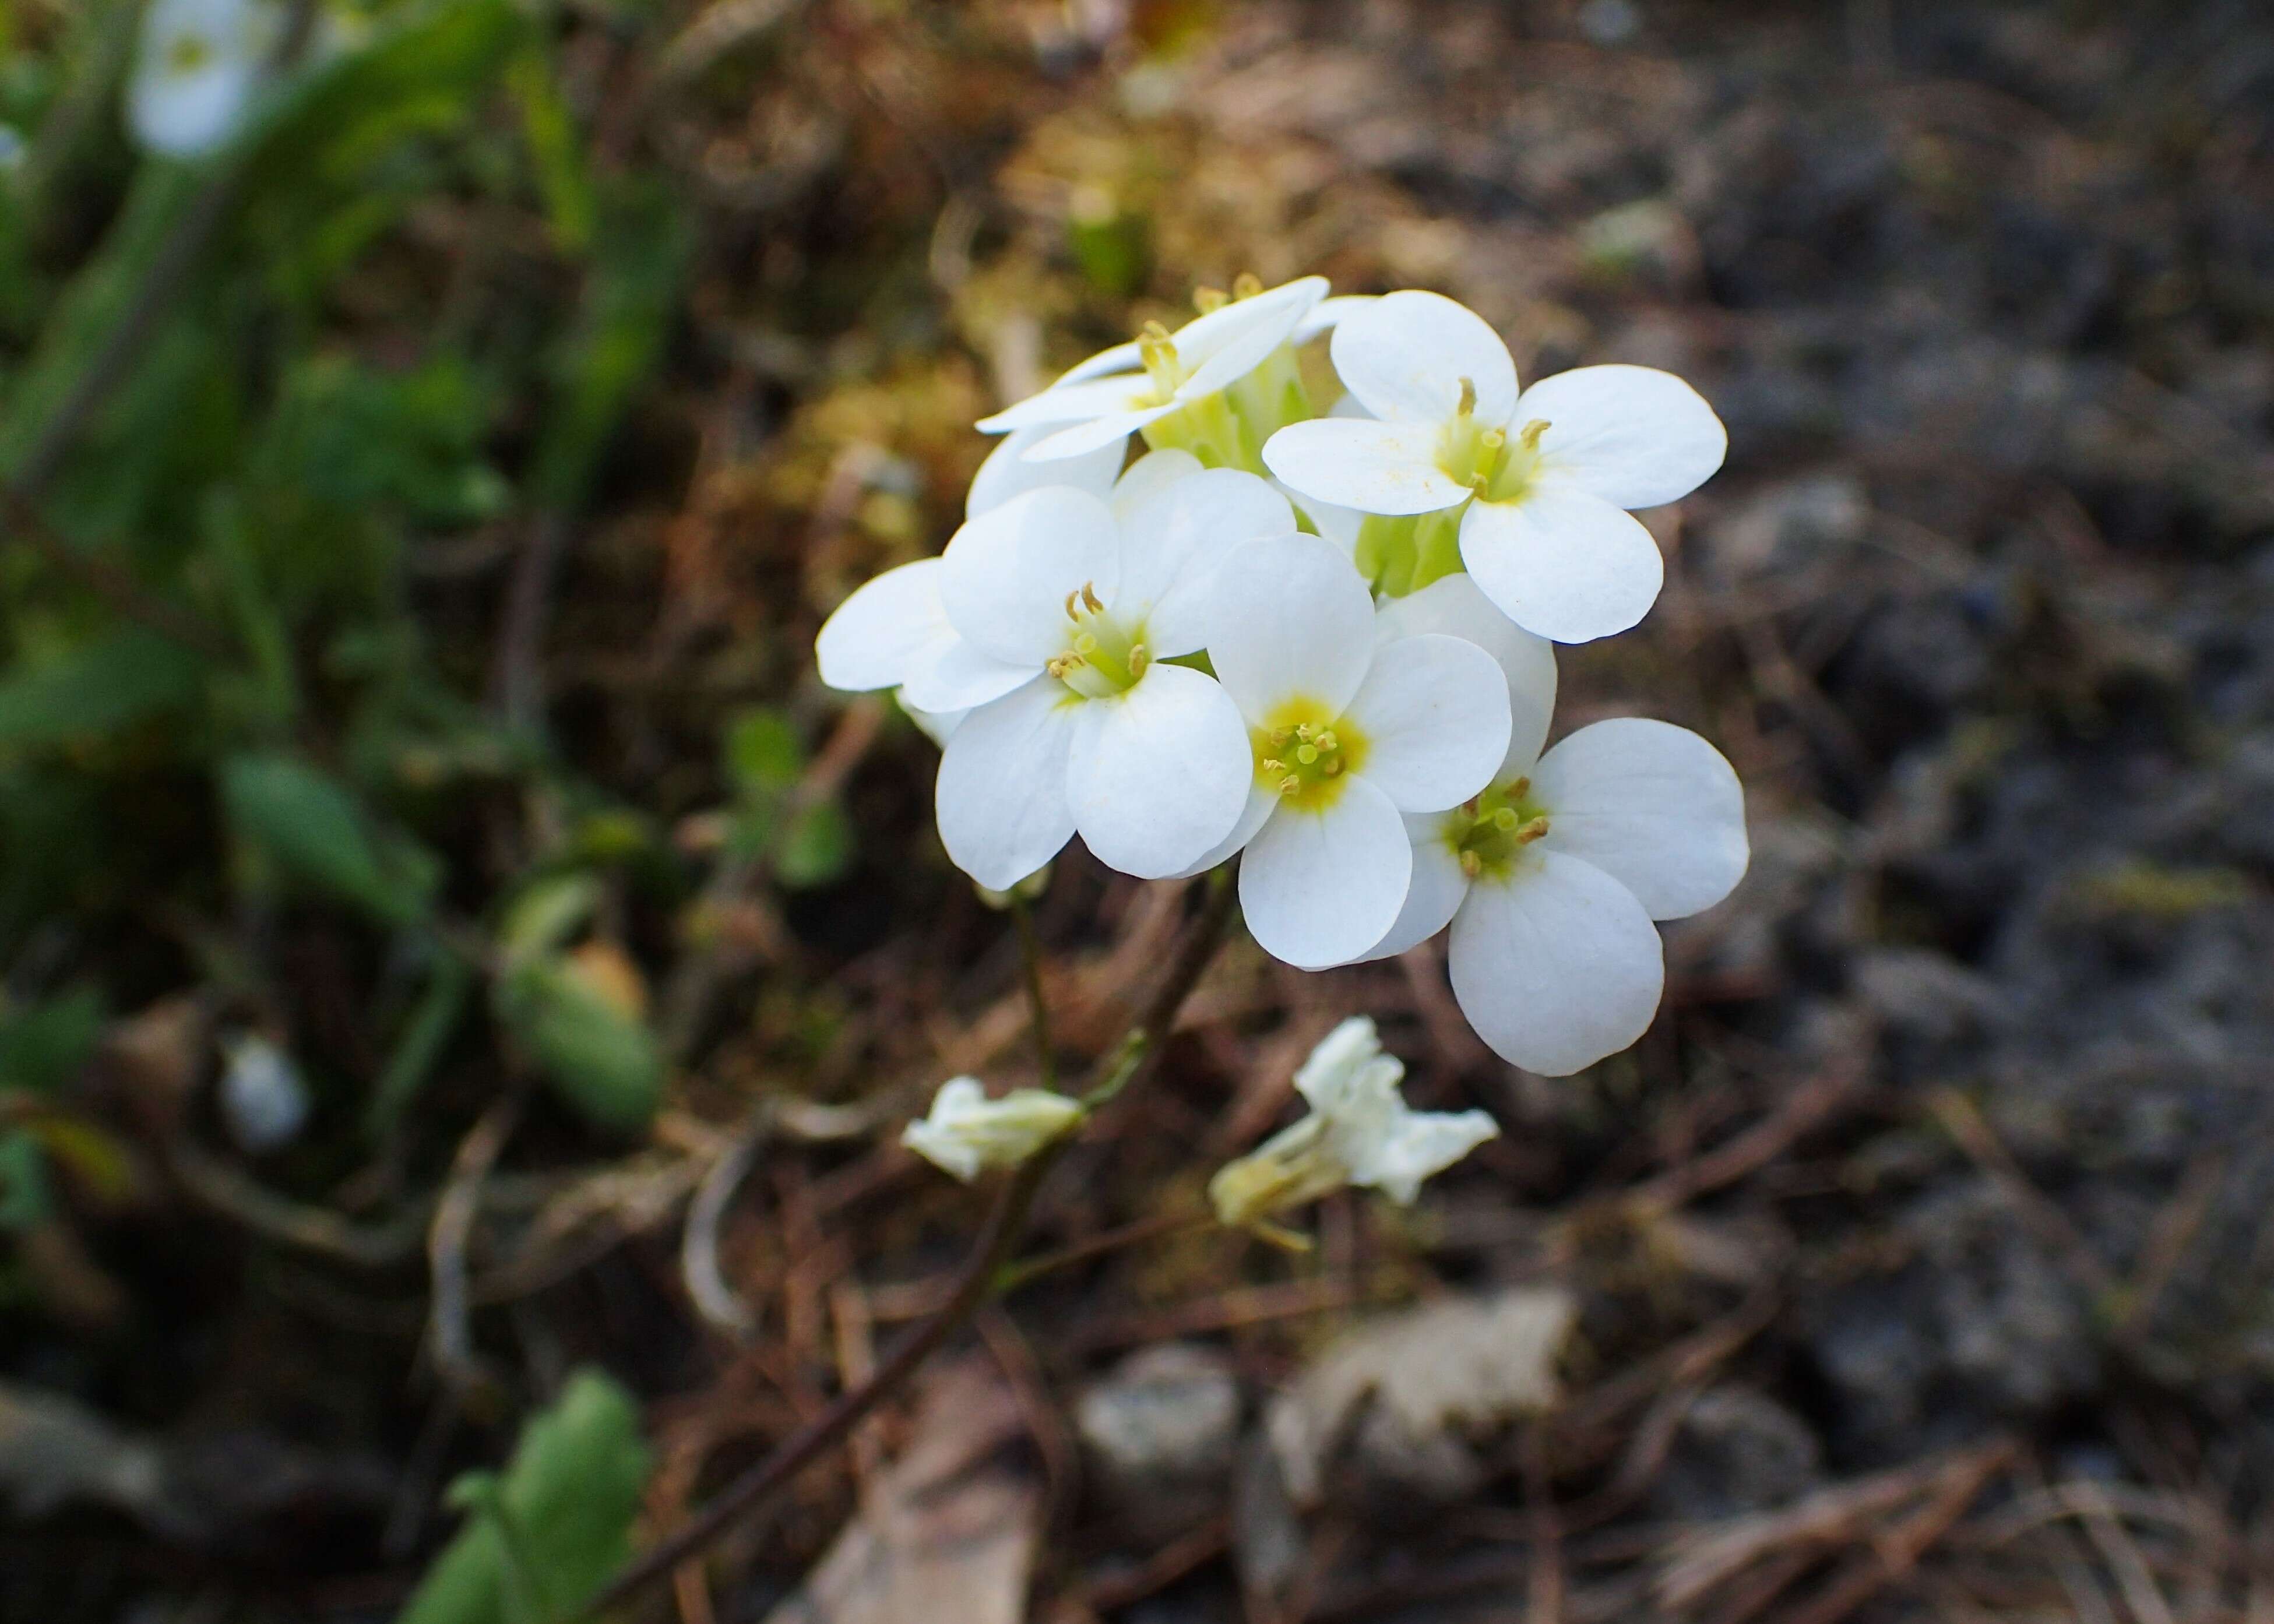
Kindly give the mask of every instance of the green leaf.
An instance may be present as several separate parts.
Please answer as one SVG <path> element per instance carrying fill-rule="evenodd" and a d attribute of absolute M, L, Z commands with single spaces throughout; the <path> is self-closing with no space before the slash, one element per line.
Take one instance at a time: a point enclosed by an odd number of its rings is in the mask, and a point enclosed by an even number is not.
<path fill-rule="evenodd" d="M 359 905 L 382 921 L 404 925 L 425 918 L 440 879 L 440 861 L 408 838 L 381 832 L 352 791 L 309 764 L 282 755 L 255 754 L 233 756 L 221 767 L 222 801 L 230 823 L 239 838 L 296 878 Z"/>
<path fill-rule="evenodd" d="M 592 241 L 597 207 L 573 117 L 561 94 L 550 60 L 543 51 L 532 49 L 518 53 L 507 71 L 507 81 L 521 109 L 523 129 L 556 246 L 565 254 L 583 255 Z"/>
<path fill-rule="evenodd" d="M 19 1232 L 35 1228 L 49 1215 L 52 1207 L 42 1152 L 36 1139 L 27 1132 L 16 1131 L 0 1133 L 0 1232 Z"/>
<path fill-rule="evenodd" d="M 724 736 L 724 763 L 728 776 L 742 792 L 780 792 L 793 786 L 802 774 L 806 755 L 795 727 L 779 710 L 766 707 L 752 707 L 740 711 L 730 722 Z"/>
<path fill-rule="evenodd" d="M 601 882 L 589 874 L 576 872 L 541 878 L 525 888 L 508 910 L 499 940 L 510 961 L 529 961 L 561 948 L 591 917 L 602 898 Z"/>
<path fill-rule="evenodd" d="M 650 1452 L 639 1436 L 636 1410 L 631 1397 L 607 1375 L 586 1369 L 572 1375 L 557 1402 L 526 1424 L 510 1463 L 501 1478 L 471 1473 L 453 1486 L 452 1498 L 473 1514 L 435 1562 L 398 1619 L 397 1624 L 560 1624 L 588 1601 L 630 1554 L 629 1531 L 650 1467 Z"/>
<path fill-rule="evenodd" d="M 185 708 L 199 698 L 202 665 L 195 656 L 160 635 L 137 627 L 115 631 L 45 665 L 0 678 L 0 750 L 40 748 L 118 733 L 161 712 Z"/>
<path fill-rule="evenodd" d="M 657 188 L 625 186 L 604 211 L 578 324 L 556 363 L 556 398 L 538 446 L 531 483 L 538 505 L 556 512 L 570 511 L 580 506 L 594 464 L 625 410 L 660 357 L 692 244 L 692 231 L 681 210 L 668 194 Z"/>
<path fill-rule="evenodd" d="M 379 1078 L 364 1116 L 365 1136 L 375 1139 L 384 1135 L 395 1123 L 430 1076 L 464 1010 L 474 981 L 469 966 L 454 953 L 441 951 L 435 959 L 427 984 Z"/>
<path fill-rule="evenodd" d="M 818 801 L 805 808 L 784 831 L 772 861 L 776 877 L 786 889 L 803 889 L 827 884 L 841 877 L 852 861 L 855 842 L 850 822 L 834 801 Z"/>
<path fill-rule="evenodd" d="M 82 987 L 63 996 L 24 1010 L 0 1013 L 0 1086 L 44 1093 L 63 1086 L 77 1075 L 93 1054 L 101 1038 L 106 1011 L 101 993 L 92 987 Z"/>
<path fill-rule="evenodd" d="M 594 1124 L 611 1131 L 629 1132 L 643 1127 L 652 1116 L 660 1096 L 666 1067 L 659 1044 L 645 1024 L 620 1009 L 567 961 L 549 955 L 511 967 L 495 986 L 499 1017 L 525 1047 L 563 1099 Z"/>

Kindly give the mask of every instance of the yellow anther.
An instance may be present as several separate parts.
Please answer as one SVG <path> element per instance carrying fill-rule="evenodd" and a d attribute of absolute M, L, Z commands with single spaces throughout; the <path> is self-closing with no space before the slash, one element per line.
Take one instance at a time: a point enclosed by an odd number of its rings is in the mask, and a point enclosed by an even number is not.
<path fill-rule="evenodd" d="M 1299 745 L 1295 752 L 1297 761 L 1303 765 L 1313 765 L 1318 761 L 1320 753 L 1315 744 L 1307 742 Z"/>
<path fill-rule="evenodd" d="M 1086 582 L 1081 590 L 1081 597 L 1083 603 L 1092 613 L 1103 613 L 1104 606 L 1094 590 L 1093 584 Z"/>
<path fill-rule="evenodd" d="M 1512 832 L 1511 838 L 1517 844 L 1526 844 L 1538 839 L 1548 832 L 1549 820 L 1544 816 L 1536 816 L 1523 823 Z"/>
<path fill-rule="evenodd" d="M 1079 616 L 1076 607 L 1079 593 L 1078 590 L 1069 591 L 1065 598 L 1064 606 L 1066 616 L 1070 620 L 1079 620 Z"/>
<path fill-rule="evenodd" d="M 1140 643 L 1133 646 L 1128 656 L 1128 666 L 1133 680 L 1142 675 L 1151 662 L 1151 657 L 1146 645 Z"/>
<path fill-rule="evenodd" d="M 1321 769 L 1322 776 L 1329 778 L 1339 776 L 1344 770 L 1344 763 L 1340 756 L 1329 757 Z"/>
<path fill-rule="evenodd" d="M 1548 420 L 1532 419 L 1526 423 L 1519 435 L 1521 446 L 1528 452 L 1537 450 L 1542 435 L 1553 425 Z"/>
<path fill-rule="evenodd" d="M 1314 740 L 1318 730 L 1313 724 L 1305 723 L 1296 726 L 1295 735 L 1298 739 L 1306 741 Z"/>
<path fill-rule="evenodd" d="M 1284 774 L 1287 771 L 1286 764 L 1284 761 L 1275 757 L 1266 757 L 1260 763 L 1260 771 L 1266 774 Z"/>
<path fill-rule="evenodd" d="M 1459 865 L 1465 876 L 1472 880 L 1480 875 L 1482 868 L 1482 860 L 1476 852 L 1464 849 L 1459 854 Z"/>
<path fill-rule="evenodd" d="M 1477 392 L 1473 380 L 1465 375 L 1459 379 L 1460 392 L 1457 408 L 1457 414 L 1465 417 L 1473 414 L 1477 402 Z"/>
<path fill-rule="evenodd" d="M 1291 774 L 1282 779 L 1278 787 L 1279 793 L 1284 797 L 1290 797 L 1299 793 L 1301 787 L 1301 782 L 1299 777 Z"/>
<path fill-rule="evenodd" d="M 1254 297 L 1264 290 L 1261 279 L 1252 272 L 1243 272 L 1235 278 L 1232 288 L 1233 297 L 1239 299 L 1246 299 Z"/>
<path fill-rule="evenodd" d="M 1193 297 L 1194 306 L 1202 314 L 1210 313 L 1229 303 L 1230 296 L 1221 289 L 1203 286 L 1195 288 Z"/>
<path fill-rule="evenodd" d="M 1171 336 L 1168 329 L 1158 320 L 1148 320 L 1140 330 L 1140 342 L 1168 343 Z"/>
<path fill-rule="evenodd" d="M 1054 657 L 1046 663 L 1046 671 L 1050 677 L 1062 679 L 1073 671 L 1081 667 L 1084 663 L 1078 656 L 1069 653 L 1064 653 Z"/>
<path fill-rule="evenodd" d="M 1321 730 L 1315 736 L 1314 741 L 1321 750 L 1331 752 L 1338 748 L 1338 742 L 1334 733 L 1329 730 Z"/>
<path fill-rule="evenodd" d="M 1293 728 L 1282 725 L 1270 730 L 1268 736 L 1271 743 L 1276 747 L 1283 747 L 1295 736 Z"/>
<path fill-rule="evenodd" d="M 1531 781 L 1527 776 L 1519 778 L 1507 786 L 1506 793 L 1510 801 L 1521 801 L 1527 795 L 1531 787 Z"/>

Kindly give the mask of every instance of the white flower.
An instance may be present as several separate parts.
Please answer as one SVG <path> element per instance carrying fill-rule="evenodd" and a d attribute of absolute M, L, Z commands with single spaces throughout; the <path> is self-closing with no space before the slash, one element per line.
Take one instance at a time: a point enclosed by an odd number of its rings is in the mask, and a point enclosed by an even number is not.
<path fill-rule="evenodd" d="M 902 1133 L 902 1144 L 966 1184 L 987 1169 L 1015 1167 L 1066 1133 L 1085 1116 L 1084 1108 L 1073 1100 L 1041 1089 L 1017 1089 L 997 1100 L 990 1100 L 977 1079 L 961 1075 L 941 1085 L 927 1116 L 909 1123 Z"/>
<path fill-rule="evenodd" d="M 1431 634 L 1374 647 L 1372 598 L 1347 558 L 1321 537 L 1293 533 L 1244 547 L 1218 570 L 1209 653 L 1219 679 L 1247 722 L 1254 776 L 1246 809 L 1226 839 L 1186 871 L 1213 866 L 1245 846 L 1239 885 L 1248 930 L 1269 953 L 1303 968 L 1335 965 L 1365 951 L 1397 918 L 1406 891 L 1412 861 L 1400 814 L 1450 807 L 1483 787 L 1507 744 L 1509 717 L 1504 683 L 1488 655 L 1457 637 Z"/>
<path fill-rule="evenodd" d="M 1281 1213 L 1348 1185 L 1377 1189 L 1402 1206 L 1413 1202 L 1422 1182 L 1499 1133 L 1496 1124 L 1485 1112 L 1433 1113 L 1412 1111 L 1397 1092 L 1404 1070 L 1399 1060 L 1382 1054 L 1374 1022 L 1364 1016 L 1346 1019 L 1316 1046 L 1295 1077 L 1295 1086 L 1312 1108 L 1311 1114 L 1216 1173 L 1209 1192 L 1221 1222 L 1235 1227 L 1254 1227 Z"/>
<path fill-rule="evenodd" d="M 152 0 L 143 17 L 137 61 L 128 92 L 128 119 L 136 139 L 149 151 L 182 159 L 200 156 L 222 146 L 234 134 L 260 74 L 263 53 L 273 41 L 278 20 L 273 7 L 255 0 Z"/>
<path fill-rule="evenodd" d="M 1452 811 L 1404 820 L 1413 845 L 1411 889 L 1397 921 L 1366 958 L 1399 953 L 1451 925 L 1449 955 L 1453 992 L 1473 1027 L 1501 1056 L 1544 1076 L 1567 1075 L 1634 1042 L 1653 1019 L 1663 986 L 1662 949 L 1653 921 L 1685 917 L 1718 903 L 1741 878 L 1749 860 L 1741 786 L 1726 759 L 1695 733 L 1653 719 L 1614 718 L 1578 730 L 1540 756 L 1554 685 L 1521 648 L 1502 661 L 1517 696 L 1509 755 L 1486 793 Z M 1478 605 L 1457 602 L 1464 589 L 1456 576 L 1382 611 L 1388 637 L 1415 623 L 1441 625 L 1475 615 Z"/>
<path fill-rule="evenodd" d="M 1651 535 L 1625 510 L 1658 506 L 1685 495 L 1721 466 L 1727 434 L 1708 405 L 1683 381 L 1660 371 L 1626 365 L 1588 366 L 1550 377 L 1519 394 L 1514 365 L 1504 343 L 1482 319 L 1441 295 L 1409 290 L 1391 294 L 1344 319 L 1333 335 L 1331 358 L 1345 387 L 1379 421 L 1332 417 L 1292 424 L 1273 435 L 1262 455 L 1269 471 L 1304 496 L 1380 515 L 1421 515 L 1458 508 L 1458 556 L 1489 599 L 1525 629 L 1562 643 L 1585 642 L 1630 628 L 1645 614 L 1662 583 L 1663 564 Z"/>
<path fill-rule="evenodd" d="M 297 1137 L 305 1124 L 311 1108 L 306 1086 L 290 1058 L 267 1038 L 246 1033 L 224 1043 L 228 1061 L 220 1081 L 219 1097 L 222 1116 L 233 1139 L 247 1152 L 257 1154 L 274 1150 Z"/>
<path fill-rule="evenodd" d="M 1308 335 L 1306 321 L 1325 299 L 1329 283 L 1315 275 L 1218 304 L 1171 334 L 1156 327 L 1141 339 L 1095 355 L 1044 390 L 977 424 L 987 433 L 1043 428 L 1050 431 L 1021 455 L 1043 462 L 1081 455 L 1126 442 L 1127 436 L 1220 395 L 1244 379 L 1300 335 Z M 1217 460 L 1237 465 L 1251 458 L 1228 454 Z"/>

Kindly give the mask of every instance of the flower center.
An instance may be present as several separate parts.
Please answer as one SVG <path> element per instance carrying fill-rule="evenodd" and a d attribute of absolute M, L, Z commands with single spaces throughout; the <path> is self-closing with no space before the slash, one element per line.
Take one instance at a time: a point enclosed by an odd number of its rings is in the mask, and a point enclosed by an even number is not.
<path fill-rule="evenodd" d="M 1138 341 L 1143 367 L 1152 386 L 1152 405 L 1166 404 L 1190 374 L 1190 369 L 1184 365 L 1168 330 L 1159 321 L 1150 321 L 1141 329 Z"/>
<path fill-rule="evenodd" d="M 1363 764 L 1368 744 L 1363 734 L 1346 719 L 1328 717 L 1324 706 L 1306 698 L 1283 703 L 1267 726 L 1251 730 L 1258 782 L 1276 792 L 1284 803 L 1311 811 L 1323 810 L 1339 798 L 1345 778 Z"/>
<path fill-rule="evenodd" d="M 1439 468 L 1488 501 L 1517 500 L 1529 486 L 1540 462 L 1540 441 L 1551 423 L 1537 418 L 1526 422 L 1512 443 L 1503 428 L 1481 426 L 1475 417 L 1476 394 L 1472 380 L 1460 379 L 1461 392 L 1455 414 L 1444 425 L 1438 458 Z"/>
<path fill-rule="evenodd" d="M 193 34 L 184 34 L 176 37 L 167 48 L 164 59 L 167 71 L 172 74 L 185 76 L 196 73 L 207 66 L 217 55 L 212 44 L 206 37 Z"/>
<path fill-rule="evenodd" d="M 1445 816 L 1440 833 L 1466 876 L 1473 881 L 1486 875 L 1505 876 L 1525 847 L 1548 832 L 1549 820 L 1545 808 L 1530 799 L 1530 778 L 1520 777 L 1505 785 L 1494 786 Z"/>
<path fill-rule="evenodd" d="M 1151 662 L 1151 655 L 1142 641 L 1143 625 L 1130 628 L 1109 612 L 1094 590 L 1094 583 L 1088 583 L 1067 595 L 1064 607 L 1071 628 L 1065 649 L 1045 663 L 1047 673 L 1073 692 L 1087 698 L 1103 698 L 1127 691 L 1140 680 Z"/>

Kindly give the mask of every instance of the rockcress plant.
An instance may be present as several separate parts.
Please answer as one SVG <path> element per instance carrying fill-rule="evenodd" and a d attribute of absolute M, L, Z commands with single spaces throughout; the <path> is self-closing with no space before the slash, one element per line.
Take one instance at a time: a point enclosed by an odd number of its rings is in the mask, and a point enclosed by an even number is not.
<path fill-rule="evenodd" d="M 1006 436 L 974 478 L 964 523 L 942 555 L 886 571 L 847 598 L 817 642 L 823 680 L 845 691 L 888 689 L 944 748 L 936 810 L 948 855 L 989 891 L 1010 891 L 1079 834 L 1101 862 L 1143 879 L 1197 875 L 1239 857 L 1239 904 L 1258 945 L 1303 969 L 1399 954 L 1448 929 L 1453 993 L 1477 1033 L 1502 1057 L 1547 1076 L 1570 1075 L 1634 1042 L 1654 1018 L 1664 977 L 1657 921 L 1701 912 L 1730 892 L 1748 862 L 1741 785 L 1714 747 L 1690 731 L 1638 718 L 1598 722 L 1546 748 L 1556 688 L 1553 645 L 1613 635 L 1643 619 L 1664 577 L 1657 545 L 1630 511 L 1679 500 L 1721 466 L 1727 434 L 1705 401 L 1670 373 L 1623 365 L 1577 368 L 1520 388 L 1507 346 L 1480 317 L 1434 292 L 1336 298 L 1317 277 L 1196 296 L 1200 316 L 1173 333 L 1156 324 L 978 425 Z M 1493 1132 L 1487 1117 L 1408 1112 L 1369 1022 L 1353 1018 L 1321 1045 L 1297 1080 L 1314 1113 L 1220 1174 L 1211 1190 L 1222 1222 L 1272 1234 L 1272 1214 L 1352 1184 L 1402 1199 Z M 1080 1124 L 1082 1105 L 1032 1089 L 990 1102 L 973 1079 L 954 1079 L 905 1142 L 960 1177 L 1025 1160 Z M 1340 397 L 1315 400 L 1298 352 L 1323 337 Z"/>

